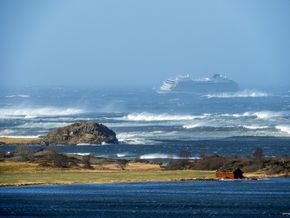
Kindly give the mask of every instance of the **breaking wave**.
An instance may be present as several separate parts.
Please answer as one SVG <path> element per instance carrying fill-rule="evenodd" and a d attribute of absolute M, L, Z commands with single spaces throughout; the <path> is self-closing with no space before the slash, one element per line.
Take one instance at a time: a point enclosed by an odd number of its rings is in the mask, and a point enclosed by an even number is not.
<path fill-rule="evenodd" d="M 230 117 L 238 118 L 245 117 L 253 117 L 258 119 L 267 120 L 269 119 L 281 117 L 288 116 L 290 115 L 290 113 L 286 111 L 259 111 L 255 112 L 247 112 L 243 113 L 227 114 L 222 114 L 219 116 Z"/>
<path fill-rule="evenodd" d="M 18 98 L 16 97 L 21 98 L 28 98 L 31 96 L 29 95 L 23 94 L 19 94 L 17 95 L 9 95 L 4 97 L 9 98 Z"/>
<path fill-rule="evenodd" d="M 23 128 L 27 129 L 36 128 L 47 129 L 63 127 L 67 125 L 69 125 L 73 123 L 63 122 L 36 122 L 34 123 L 26 123 L 22 125 L 17 126 L 17 128 Z"/>
<path fill-rule="evenodd" d="M 66 154 L 73 155 L 86 156 L 90 155 L 92 153 L 68 153 Z"/>
<path fill-rule="evenodd" d="M 15 138 L 37 138 L 41 136 L 39 135 L 1 135 L 0 137 Z"/>
<path fill-rule="evenodd" d="M 3 137 L 8 136 L 14 133 L 15 133 L 15 131 L 10 129 L 3 129 L 5 130 L 1 130 L 0 133 L 0 137 Z"/>
<path fill-rule="evenodd" d="M 119 158 L 120 158 L 124 157 L 128 155 L 128 153 L 118 153 L 115 155 Z"/>
<path fill-rule="evenodd" d="M 168 132 L 164 131 L 160 131 L 159 130 L 155 131 L 143 131 L 125 132 L 121 132 L 117 133 L 117 135 L 118 141 L 127 144 L 146 144 L 144 145 L 151 144 L 149 145 L 155 144 L 158 142 L 154 140 L 159 140 L 159 139 L 172 137 L 176 136 L 177 132 L 173 131 Z"/>
<path fill-rule="evenodd" d="M 155 153 L 151 153 L 153 154 L 145 154 L 140 156 L 139 158 L 142 159 L 146 159 L 144 160 L 149 159 L 147 160 L 154 159 L 184 159 L 186 158 L 181 157 L 177 155 L 171 154 Z M 196 159 L 200 159 L 197 157 L 187 157 L 186 159 Z"/>
<path fill-rule="evenodd" d="M 275 118 L 281 117 L 290 116 L 290 111 L 248 111 L 250 112 L 239 113 L 235 113 L 215 114 L 217 113 L 209 114 L 208 113 L 197 115 L 186 114 L 184 115 L 180 115 L 164 114 L 166 113 L 161 114 L 145 113 L 147 112 L 141 113 L 132 113 L 117 119 L 121 120 L 132 121 L 157 122 L 155 121 L 186 121 L 195 120 L 210 119 L 214 118 L 214 119 L 226 117 L 238 118 L 249 117 L 265 120 Z M 187 127 L 192 128 L 189 124 L 188 126 L 184 126 L 185 129 Z M 200 124 L 194 124 L 193 128 L 194 127 L 196 127 Z"/>
<path fill-rule="evenodd" d="M 233 92 L 222 93 L 212 94 L 204 95 L 204 97 L 211 98 L 238 98 L 259 97 L 267 97 L 271 95 L 265 92 L 262 92 L 254 90 L 242 90 L 244 91 L 235 92 L 231 93 Z"/>
<path fill-rule="evenodd" d="M 45 117 L 49 117 L 66 116 L 79 114 L 84 112 L 80 109 L 72 108 L 64 108 L 48 107 L 38 108 L 34 108 L 30 107 L 32 108 L 4 108 L 0 109 L 0 118 L 25 118 L 30 119 L 28 118 Z"/>
<path fill-rule="evenodd" d="M 191 124 L 183 125 L 182 127 L 185 129 L 191 129 L 199 127 L 202 127 L 202 125 L 198 123 L 196 124 Z"/>
<path fill-rule="evenodd" d="M 265 126 L 251 125 L 243 125 L 242 127 L 246 129 L 254 130 L 258 130 L 265 129 L 269 128 L 269 126 Z"/>
<path fill-rule="evenodd" d="M 290 125 L 279 125 L 275 127 L 277 128 L 276 129 L 280 130 L 279 131 L 287 133 L 289 136 L 290 134 Z"/>
<path fill-rule="evenodd" d="M 121 118 L 125 120 L 136 121 L 148 121 L 146 122 L 155 121 L 176 121 L 191 120 L 199 118 L 203 118 L 207 115 L 206 114 L 198 116 L 190 115 L 178 115 L 162 114 L 144 113 L 133 113 L 123 117 Z"/>
<path fill-rule="evenodd" d="M 252 113 L 252 115 L 256 116 L 259 119 L 270 119 L 280 117 L 286 116 L 287 115 L 286 112 L 282 112 L 270 111 L 259 111 L 261 112 L 256 112 Z M 251 115 L 251 113 L 249 114 Z"/>

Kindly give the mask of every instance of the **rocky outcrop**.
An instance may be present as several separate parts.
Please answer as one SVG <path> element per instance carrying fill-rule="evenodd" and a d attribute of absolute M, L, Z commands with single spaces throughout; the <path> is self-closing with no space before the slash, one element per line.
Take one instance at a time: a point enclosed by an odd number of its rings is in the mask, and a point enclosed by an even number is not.
<path fill-rule="evenodd" d="M 95 144 L 99 144 L 104 142 L 109 143 L 118 143 L 115 132 L 104 125 L 93 122 L 79 122 L 60 128 L 54 129 L 49 131 L 47 135 L 42 138 L 43 143 L 48 144 L 52 143 L 57 144 L 77 144 L 84 143 Z"/>

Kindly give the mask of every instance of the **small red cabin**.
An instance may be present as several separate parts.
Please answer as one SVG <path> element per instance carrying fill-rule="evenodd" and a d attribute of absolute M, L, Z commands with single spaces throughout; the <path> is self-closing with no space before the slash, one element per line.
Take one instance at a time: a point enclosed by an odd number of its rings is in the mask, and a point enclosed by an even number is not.
<path fill-rule="evenodd" d="M 216 178 L 231 179 L 240 179 L 244 178 L 243 173 L 243 171 L 239 168 L 234 169 L 236 170 L 225 169 L 221 169 L 217 171 L 216 172 Z"/>

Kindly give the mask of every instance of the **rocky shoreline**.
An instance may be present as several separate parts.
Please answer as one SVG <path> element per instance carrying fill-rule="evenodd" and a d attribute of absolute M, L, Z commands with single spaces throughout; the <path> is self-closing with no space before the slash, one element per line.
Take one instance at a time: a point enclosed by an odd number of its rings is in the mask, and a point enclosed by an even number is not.
<path fill-rule="evenodd" d="M 81 121 L 83 122 L 78 122 L 67 126 L 50 130 L 45 136 L 41 136 L 37 138 L 21 138 L 0 137 L 0 145 L 27 144 L 25 145 L 34 144 L 40 144 L 47 145 L 52 144 L 75 145 L 84 143 L 87 144 L 118 143 L 118 140 L 115 132 L 104 125 L 95 122 L 91 122 Z"/>

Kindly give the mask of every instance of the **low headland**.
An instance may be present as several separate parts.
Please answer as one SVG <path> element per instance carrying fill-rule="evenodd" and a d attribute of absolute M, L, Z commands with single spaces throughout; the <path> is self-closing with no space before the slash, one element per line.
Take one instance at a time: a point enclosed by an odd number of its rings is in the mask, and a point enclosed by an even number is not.
<path fill-rule="evenodd" d="M 224 170 L 228 172 L 233 171 L 238 168 L 244 172 L 245 179 L 259 179 L 269 177 L 284 176 L 288 176 L 290 169 L 290 157 L 286 156 L 276 157 L 267 157 L 263 155 L 263 150 L 258 147 L 252 156 L 228 156 L 210 155 L 212 156 L 200 155 L 199 159 L 192 160 L 186 152 L 180 153 L 180 159 L 158 159 L 146 160 L 136 159 L 132 160 L 103 158 L 90 155 L 80 155 L 59 153 L 54 145 L 55 144 L 100 143 L 105 142 L 118 143 L 115 133 L 103 125 L 90 122 L 80 122 L 69 126 L 52 130 L 45 136 L 37 138 L 0 138 L 0 144 L 5 145 L 16 145 L 16 151 L 0 151 L 0 186 L 21 185 L 60 184 L 95 183 L 141 182 L 158 181 L 176 181 L 199 180 L 212 180 L 216 179 L 216 171 Z M 42 148 L 37 150 L 29 144 L 43 144 Z"/>

